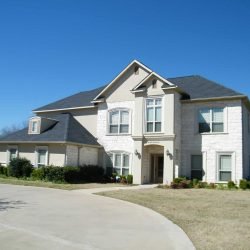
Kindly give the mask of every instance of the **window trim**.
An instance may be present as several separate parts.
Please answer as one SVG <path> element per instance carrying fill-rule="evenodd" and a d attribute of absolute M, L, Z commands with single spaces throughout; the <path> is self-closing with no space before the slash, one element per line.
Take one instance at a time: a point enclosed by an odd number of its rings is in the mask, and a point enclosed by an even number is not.
<path fill-rule="evenodd" d="M 48 164 L 48 159 L 49 151 L 48 146 L 36 146 L 35 149 L 35 167 L 38 168 L 39 168 L 39 164 L 41 163 L 38 163 L 38 155 L 39 157 L 38 152 L 40 150 L 46 150 L 45 162 L 45 166 L 49 165 Z"/>
<path fill-rule="evenodd" d="M 35 118 L 31 118 L 29 122 L 29 134 L 40 134 L 41 123 L 41 119 L 36 117 Z M 34 121 L 35 122 L 37 122 L 37 130 L 35 131 L 32 130 L 33 126 Z"/>
<path fill-rule="evenodd" d="M 131 113 L 132 113 L 130 109 L 128 108 L 116 107 L 118 108 L 113 108 L 108 110 L 107 115 L 107 129 L 106 134 L 109 135 L 130 135 L 131 133 Z M 110 130 L 110 114 L 113 112 L 119 112 L 118 125 L 118 133 L 111 133 Z M 127 125 L 125 124 L 120 123 L 121 113 L 123 111 L 129 112 L 128 113 L 128 132 L 122 133 L 120 131 L 120 126 L 123 125 Z"/>
<path fill-rule="evenodd" d="M 145 97 L 144 106 L 145 107 L 144 110 L 145 114 L 144 115 L 144 133 L 147 134 L 162 134 L 164 130 L 164 107 L 163 103 L 164 99 L 163 96 L 150 96 L 146 98 Z M 157 99 L 161 99 L 161 105 L 155 105 L 155 102 L 154 105 L 151 107 L 154 107 L 154 121 L 149 121 L 152 122 L 153 122 L 153 130 L 152 132 L 148 132 L 147 129 L 147 122 L 148 124 L 147 117 L 147 100 L 151 100 L 150 99 L 155 101 Z M 161 131 L 155 131 L 155 123 L 158 121 L 155 121 L 155 107 L 161 107 Z"/>
<path fill-rule="evenodd" d="M 226 134 L 227 132 L 227 110 L 225 106 L 207 106 L 203 107 L 199 107 L 197 111 L 197 119 L 196 117 L 197 122 L 197 126 L 198 134 L 203 135 L 220 134 Z M 213 114 L 212 110 L 214 110 L 215 109 L 222 109 L 223 111 L 223 131 L 221 132 L 214 132 L 212 131 L 213 125 Z M 200 132 L 199 126 L 200 122 L 199 118 L 201 109 L 202 110 L 209 110 L 209 116 L 210 122 L 209 120 L 210 131 L 208 132 Z"/>
<path fill-rule="evenodd" d="M 19 154 L 18 147 L 17 145 L 8 145 L 7 150 L 7 161 L 6 161 L 8 165 L 11 160 L 10 157 L 10 151 L 11 149 L 15 149 L 16 151 L 16 157 L 14 158 L 18 158 Z"/>
<path fill-rule="evenodd" d="M 235 182 L 236 182 L 235 174 L 236 172 L 236 165 L 235 161 L 236 157 L 235 156 L 235 152 L 231 152 L 225 151 L 226 152 L 220 151 L 222 152 L 216 152 L 216 179 L 218 183 L 227 183 L 227 181 L 221 181 L 220 178 L 220 156 L 227 155 L 231 156 L 231 180 Z"/>
<path fill-rule="evenodd" d="M 132 154 L 126 151 L 111 151 L 107 152 L 107 154 L 108 156 L 112 162 L 112 168 L 114 169 L 119 167 L 115 166 L 115 155 L 116 155 L 120 154 L 121 156 L 121 162 L 120 171 L 119 175 L 122 175 L 122 171 L 123 169 L 127 169 L 128 170 L 128 174 L 132 173 L 131 172 L 131 159 L 132 161 L 131 156 Z M 124 167 L 123 164 L 123 157 L 124 155 L 128 155 L 129 159 L 129 165 L 128 167 Z M 112 154 L 112 160 L 110 156 L 110 155 Z"/>

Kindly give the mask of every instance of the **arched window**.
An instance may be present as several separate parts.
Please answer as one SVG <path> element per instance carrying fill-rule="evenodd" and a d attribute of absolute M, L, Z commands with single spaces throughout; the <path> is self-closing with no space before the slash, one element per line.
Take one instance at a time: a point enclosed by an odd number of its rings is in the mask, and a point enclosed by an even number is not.
<path fill-rule="evenodd" d="M 129 110 L 125 109 L 115 109 L 109 111 L 108 126 L 109 134 L 125 134 L 129 133 Z"/>

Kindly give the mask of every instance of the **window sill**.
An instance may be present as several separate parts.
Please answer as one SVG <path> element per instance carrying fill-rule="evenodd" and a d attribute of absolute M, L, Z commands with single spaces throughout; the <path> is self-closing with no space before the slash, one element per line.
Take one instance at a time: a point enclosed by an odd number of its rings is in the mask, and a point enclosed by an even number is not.
<path fill-rule="evenodd" d="M 203 132 L 205 133 L 198 133 L 198 135 L 226 135 L 230 133 L 227 132 L 210 132 L 212 133 L 208 132 Z"/>
<path fill-rule="evenodd" d="M 105 135 L 108 136 L 131 136 L 131 133 L 119 133 L 121 134 L 117 133 L 119 134 L 115 133 L 109 133 Z"/>

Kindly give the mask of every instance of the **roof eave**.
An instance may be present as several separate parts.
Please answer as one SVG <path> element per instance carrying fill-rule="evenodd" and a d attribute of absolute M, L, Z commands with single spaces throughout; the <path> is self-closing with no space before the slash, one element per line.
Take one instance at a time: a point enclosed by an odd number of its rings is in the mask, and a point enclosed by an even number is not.
<path fill-rule="evenodd" d="M 34 113 L 38 113 L 53 112 L 59 111 L 72 110 L 83 109 L 96 108 L 96 106 L 92 105 L 94 106 L 86 106 L 74 107 L 68 108 L 56 109 L 52 109 L 36 110 L 31 111 Z"/>
<path fill-rule="evenodd" d="M 247 96 L 243 95 L 235 95 L 237 96 L 232 96 L 216 97 L 203 98 L 189 99 L 185 100 L 181 100 L 181 102 L 186 103 L 197 102 L 212 101 L 227 100 L 234 100 L 247 98 Z"/>

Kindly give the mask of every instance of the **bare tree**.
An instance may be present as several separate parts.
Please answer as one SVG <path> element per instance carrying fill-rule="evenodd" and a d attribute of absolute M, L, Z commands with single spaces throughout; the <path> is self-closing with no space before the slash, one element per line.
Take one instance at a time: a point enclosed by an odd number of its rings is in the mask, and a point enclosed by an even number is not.
<path fill-rule="evenodd" d="M 27 122 L 26 121 L 19 124 L 14 124 L 10 126 L 7 126 L 1 129 L 0 132 L 0 138 L 4 137 L 8 135 L 24 128 L 27 126 Z"/>

